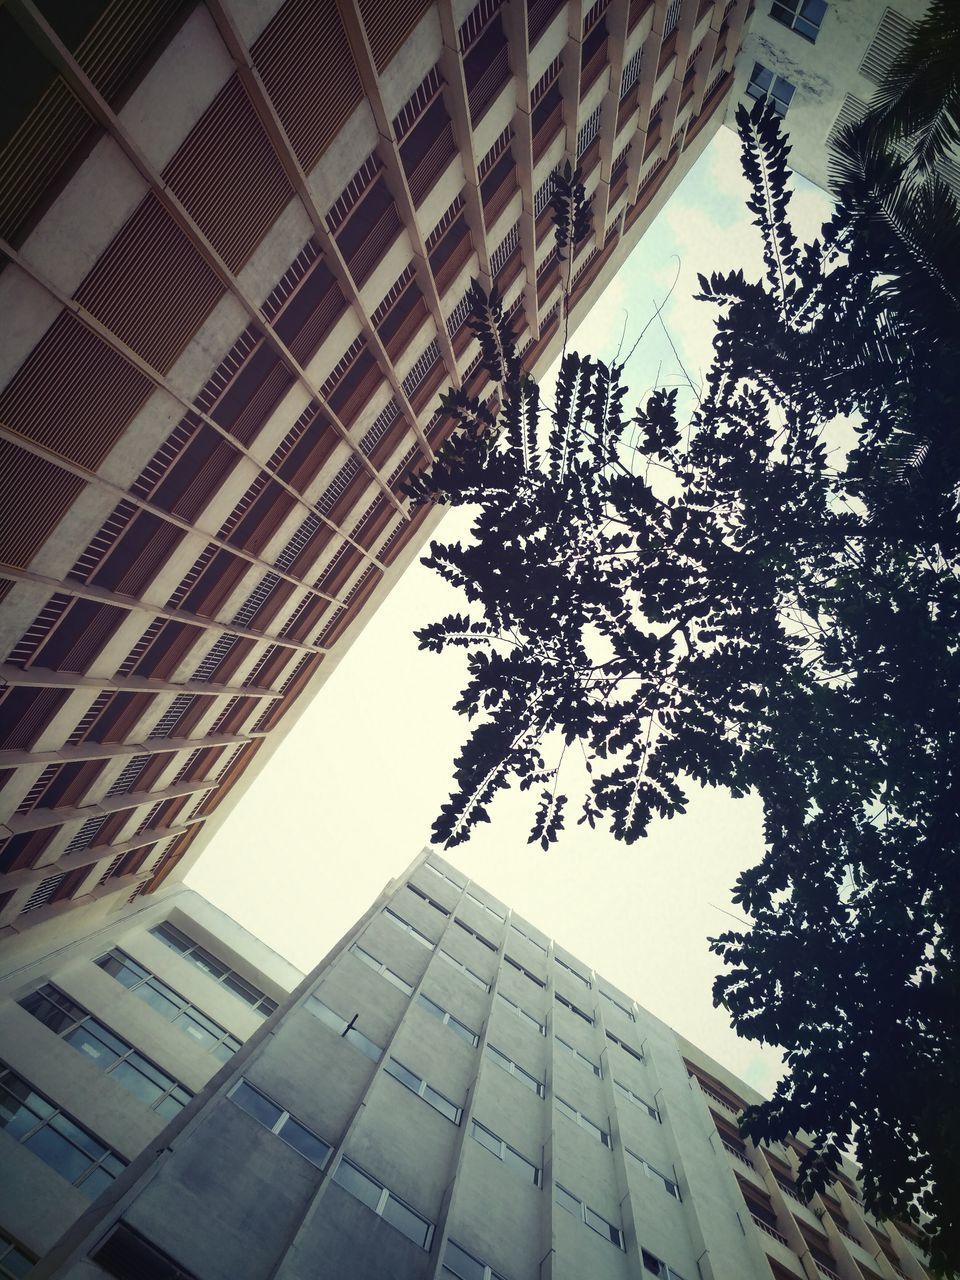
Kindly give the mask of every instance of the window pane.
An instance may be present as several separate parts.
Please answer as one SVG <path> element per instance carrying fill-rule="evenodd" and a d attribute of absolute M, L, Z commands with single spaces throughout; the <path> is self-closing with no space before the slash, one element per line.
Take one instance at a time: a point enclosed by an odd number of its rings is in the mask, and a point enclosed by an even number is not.
<path fill-rule="evenodd" d="M 0 1263 L 0 1273 L 17 1280 L 21 1277 L 26 1277 L 32 1269 L 34 1265 L 32 1258 L 14 1246 L 4 1254 Z"/>
<path fill-rule="evenodd" d="M 346 1033 L 344 1038 L 354 1047 L 374 1062 L 378 1062 L 382 1054 L 381 1048 L 355 1028 L 350 1028 Z"/>
<path fill-rule="evenodd" d="M 310 994 L 305 1003 L 305 1008 L 319 1020 L 340 1035 L 347 1027 L 347 1021 L 328 1007 L 316 995 Z"/>
<path fill-rule="evenodd" d="M 279 1132 L 283 1140 L 305 1157 L 318 1168 L 323 1168 L 332 1150 L 331 1146 L 318 1137 L 290 1116 L 284 1123 Z"/>
<path fill-rule="evenodd" d="M 478 1037 L 474 1032 L 451 1016 L 448 1022 L 450 1029 L 473 1046 L 478 1044 Z"/>
<path fill-rule="evenodd" d="M 52 1117 L 48 1124 L 51 1129 L 86 1153 L 92 1160 L 97 1160 L 107 1153 L 108 1148 L 77 1125 L 65 1115 L 61 1113 Z"/>
<path fill-rule="evenodd" d="M 505 1145 L 503 1155 L 504 1163 L 514 1168 L 535 1185 L 539 1183 L 538 1171 L 536 1166 L 509 1147 Z"/>
<path fill-rule="evenodd" d="M 575 1121 L 578 1119 L 578 1114 L 574 1108 L 557 1096 L 556 1101 L 557 1108 L 565 1115 Z"/>
<path fill-rule="evenodd" d="M 250 1114 L 266 1127 L 272 1129 L 282 1114 L 282 1109 L 269 1100 L 242 1080 L 229 1096 L 232 1101 Z"/>
<path fill-rule="evenodd" d="M 149 975 L 147 971 L 127 957 L 112 952 L 97 961 L 97 965 L 127 987 L 134 987 Z"/>
<path fill-rule="evenodd" d="M 166 1093 L 169 1084 L 161 1086 L 149 1075 L 143 1072 L 129 1059 L 118 1064 L 111 1074 L 117 1080 L 133 1094 L 152 1106 Z"/>
<path fill-rule="evenodd" d="M 385 1071 L 399 1081 L 415 1092 L 419 1092 L 420 1086 L 422 1082 L 420 1078 L 400 1064 L 396 1059 L 390 1058 L 386 1064 Z"/>
<path fill-rule="evenodd" d="M 412 994 L 413 986 L 397 974 L 388 969 L 384 969 L 383 976 L 396 987 L 408 995 Z"/>
<path fill-rule="evenodd" d="M 235 1053 L 239 1047 L 239 1042 L 232 1037 L 228 1037 L 225 1041 L 211 1048 L 210 1051 L 213 1057 L 220 1062 L 227 1062 Z"/>
<path fill-rule="evenodd" d="M 23 1145 L 30 1150 L 69 1182 L 75 1182 L 90 1166 L 92 1162 L 90 1156 L 75 1146 L 63 1135 L 48 1125 L 38 1130 L 25 1140 Z"/>
<path fill-rule="evenodd" d="M 55 1032 L 59 1033 L 86 1016 L 86 1011 L 63 996 L 52 987 L 47 986 L 23 999 L 20 1003 L 23 1008 Z"/>
<path fill-rule="evenodd" d="M 219 1035 L 215 1034 L 199 1021 L 194 1011 L 181 1013 L 174 1021 L 174 1025 L 181 1029 L 193 1039 L 198 1045 L 208 1051 L 219 1042 Z"/>
<path fill-rule="evenodd" d="M 27 1132 L 41 1122 L 41 1116 L 32 1109 L 26 1106 L 23 1098 L 4 1090 L 0 1092 L 0 1127 L 5 1129 L 15 1138 Z"/>
<path fill-rule="evenodd" d="M 100 1165 L 90 1171 L 79 1183 L 79 1188 L 89 1199 L 94 1199 L 110 1186 L 116 1175 L 103 1165 Z"/>
<path fill-rule="evenodd" d="M 372 955 L 357 944 L 355 944 L 351 949 L 356 956 L 371 967 L 379 971 L 381 967 L 380 962 L 375 959 Z"/>
<path fill-rule="evenodd" d="M 443 1115 L 455 1124 L 459 1124 L 460 1118 L 460 1109 L 442 1095 L 426 1084 L 424 1091 L 424 1097 L 427 1102 Z"/>
<path fill-rule="evenodd" d="M 257 1005 L 261 999 L 261 993 L 234 973 L 227 972 L 222 985 L 251 1005 Z"/>
<path fill-rule="evenodd" d="M 443 1020 L 446 1011 L 440 1006 L 421 993 L 418 998 L 423 1007 L 436 1018 Z"/>
<path fill-rule="evenodd" d="M 104 1028 L 91 1019 L 70 1031 L 63 1039 L 95 1062 L 98 1067 L 105 1070 L 119 1059 L 130 1047 L 119 1040 Z"/>
<path fill-rule="evenodd" d="M 203 949 L 196 947 L 189 958 L 196 966 L 218 979 L 222 978 L 229 972 L 229 968 Z"/>
<path fill-rule="evenodd" d="M 189 1095 L 185 1096 L 186 1090 L 174 1090 L 171 1094 L 162 1100 L 154 1109 L 163 1119 L 168 1120 L 179 1114 L 189 1099 Z"/>
<path fill-rule="evenodd" d="M 555 1188 L 556 1194 L 556 1201 L 559 1205 L 578 1218 L 581 1216 L 581 1202 L 558 1183 Z"/>
<path fill-rule="evenodd" d="M 499 1157 L 501 1156 L 501 1149 L 502 1145 L 501 1140 L 474 1120 L 473 1124 L 472 1135 L 480 1144 Z"/>
<path fill-rule="evenodd" d="M 136 988 L 136 995 L 156 1010 L 168 1020 L 172 1021 L 183 1008 L 183 1001 L 167 988 L 151 980 Z"/>
<path fill-rule="evenodd" d="M 448 1240 L 444 1253 L 443 1263 L 445 1268 L 462 1280 L 484 1280 L 484 1265 L 453 1242 Z"/>
<path fill-rule="evenodd" d="M 149 931 L 162 942 L 173 950 L 183 953 L 190 950 L 193 944 L 184 934 L 168 923 L 161 923 Z"/>
<path fill-rule="evenodd" d="M 609 1239 L 615 1239 L 615 1234 L 619 1234 L 615 1228 L 598 1214 L 587 1206 L 584 1206 L 584 1215 L 587 1225 L 599 1233 Z"/>
<path fill-rule="evenodd" d="M 379 1202 L 382 1190 L 381 1186 L 345 1159 L 341 1160 L 333 1176 L 335 1181 L 356 1198 L 375 1211 Z"/>
<path fill-rule="evenodd" d="M 422 1248 L 426 1248 L 428 1238 L 430 1231 L 430 1224 L 413 1211 L 390 1195 L 381 1215 L 384 1219 L 399 1230 L 409 1239 Z"/>

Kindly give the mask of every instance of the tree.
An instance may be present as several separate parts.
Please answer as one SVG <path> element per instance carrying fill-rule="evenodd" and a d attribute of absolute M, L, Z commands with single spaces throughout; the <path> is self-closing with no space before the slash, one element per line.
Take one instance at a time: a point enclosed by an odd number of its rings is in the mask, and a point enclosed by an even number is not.
<path fill-rule="evenodd" d="M 714 359 L 702 399 L 689 424 L 678 422 L 675 391 L 657 390 L 628 418 L 622 367 L 565 351 L 552 407 L 521 369 L 499 299 L 477 294 L 473 324 L 498 392 L 491 406 L 454 391 L 445 402 L 459 429 L 409 489 L 414 499 L 477 507 L 470 543 L 432 546 L 424 562 L 464 593 L 470 610 L 426 626 L 417 634 L 424 649 L 467 648 L 469 678 L 456 709 L 475 723 L 456 765 L 456 790 L 436 821 L 433 838 L 449 847 L 467 838 L 497 792 L 512 783 L 536 795 L 530 839 L 548 848 L 568 818 L 560 771 L 569 747 L 581 752 L 586 773 L 577 822 L 602 823 L 628 844 L 644 835 L 653 819 L 683 812 L 689 782 L 759 794 L 764 810 L 765 857 L 739 878 L 734 897 L 752 924 L 711 941 L 726 967 L 713 989 L 740 1034 L 784 1047 L 789 1071 L 770 1102 L 747 1111 L 743 1128 L 757 1139 L 805 1130 L 812 1141 L 801 1167 L 801 1188 L 816 1191 L 834 1176 L 841 1149 L 852 1146 L 863 1167 L 868 1208 L 921 1223 L 937 1268 L 960 1266 L 960 1019 L 958 831 L 958 480 L 955 377 L 960 351 L 958 207 L 937 177 L 921 178 L 908 200 L 887 146 L 866 128 L 845 138 L 838 156 L 839 205 L 817 242 L 800 246 L 789 224 L 788 148 L 771 109 L 738 112 L 750 209 L 762 238 L 765 275 L 755 282 L 738 272 L 701 278 L 701 298 L 718 309 Z M 562 229 L 576 223 L 576 174 L 556 178 Z M 837 419 L 850 420 L 856 441 L 838 466 L 828 444 Z"/>

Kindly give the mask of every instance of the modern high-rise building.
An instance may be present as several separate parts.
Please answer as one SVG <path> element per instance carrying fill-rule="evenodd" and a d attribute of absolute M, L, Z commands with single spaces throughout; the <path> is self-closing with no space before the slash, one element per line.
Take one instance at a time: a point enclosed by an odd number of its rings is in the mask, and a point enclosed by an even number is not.
<path fill-rule="evenodd" d="M 735 84 L 727 110 L 726 123 L 734 129 L 736 106 L 764 96 L 772 99 L 790 134 L 792 168 L 824 189 L 828 187 L 829 141 L 838 128 L 861 118 L 882 77 L 897 54 L 909 43 L 913 24 L 926 12 L 929 0 L 897 0 L 894 6 L 882 0 L 762 0 L 752 18 L 735 71 Z M 960 194 L 960 166 L 952 165 L 943 174 Z"/>
<path fill-rule="evenodd" d="M 303 980 L 300 972 L 195 893 L 178 884 L 114 913 L 108 925 L 65 937 L 56 953 L 31 957 L 0 983 L 0 1277 L 24 1275 L 29 1261 L 43 1255 L 134 1158 L 155 1145 L 169 1120 L 177 1115 Z M 77 920 L 64 921 L 64 935 Z"/>
<path fill-rule="evenodd" d="M 908 1230 L 867 1214 L 851 1166 L 827 1192 L 804 1203 L 794 1185 L 802 1141 L 756 1146 L 740 1137 L 735 1116 L 759 1096 L 632 999 L 428 850 L 383 894 L 279 1010 L 264 1022 L 128 1168 L 114 1170 L 99 1199 L 37 1267 L 36 1277 L 132 1280 L 409 1280 L 444 1277 L 472 1280 L 852 1280 L 924 1280 L 925 1264 Z M 36 1102 L 40 1084 L 26 1077 L 12 1096 L 7 1076 L 0 1150 L 19 1142 L 24 1165 L 56 1164 L 36 1137 L 54 1123 Z M 31 1017 L 37 1043 L 72 1036 L 36 1012 L 52 995 L 29 987 L 19 995 L 21 1022 Z M 85 975 L 76 969 L 74 997 L 117 981 L 115 950 L 104 959 L 89 948 Z M 193 999 L 207 1002 L 223 978 L 197 973 Z M 160 938 L 140 958 L 144 968 L 181 944 Z M 167 1029 L 156 1005 L 141 1011 L 143 1034 Z M 42 1102 L 52 1113 L 63 1103 L 50 1083 Z M 177 955 L 182 986 L 195 956 Z M 91 1126 L 87 1139 L 106 1146 L 107 1134 Z M 123 998 L 136 1005 L 139 986 L 131 980 Z M 2 1224 L 16 1245 L 15 1224 Z"/>
<path fill-rule="evenodd" d="M 91 924 L 131 897 L 184 873 L 236 799 L 436 523 L 438 511 L 411 512 L 399 486 L 450 431 L 439 398 L 451 386 L 484 395 L 487 382 L 467 320 L 470 278 L 501 290 L 529 370 L 543 371 L 562 345 L 561 290 L 569 274 L 572 332 L 721 123 L 749 0 L 90 0 L 8 0 L 0 6 L 0 72 L 7 91 L 0 144 L 0 306 L 5 322 L 0 388 L 0 944 L 40 929 L 52 947 L 64 913 L 80 909 Z M 594 226 L 569 269 L 558 261 L 550 221 L 551 175 L 565 158 L 581 165 Z"/>

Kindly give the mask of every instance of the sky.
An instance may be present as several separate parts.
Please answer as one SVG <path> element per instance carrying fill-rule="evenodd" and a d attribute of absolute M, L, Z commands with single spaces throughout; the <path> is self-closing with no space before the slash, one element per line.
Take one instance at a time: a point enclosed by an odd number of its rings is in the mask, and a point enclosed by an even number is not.
<path fill-rule="evenodd" d="M 414 629 L 465 606 L 462 598 L 416 560 L 365 627 L 187 876 L 187 883 L 301 969 L 311 969 L 427 843 L 433 819 L 450 790 L 453 760 L 466 736 L 467 722 L 451 710 L 465 679 L 465 650 L 435 656 L 418 650 Z M 647 838 L 629 847 L 605 832 L 571 824 L 547 853 L 527 842 L 531 797 L 506 794 L 491 806 L 492 821 L 444 858 L 760 1091 L 769 1093 L 780 1073 L 779 1052 L 737 1038 L 724 1011 L 712 1008 L 711 985 L 720 967 L 706 940 L 742 921 L 729 896 L 737 875 L 762 855 L 760 806 L 753 798 L 734 800 L 721 792 L 693 790 L 685 816 L 655 823 Z M 657 384 L 701 377 L 710 357 L 713 308 L 693 298 L 697 273 L 744 267 L 749 278 L 761 273 L 759 235 L 745 208 L 737 137 L 722 127 L 577 331 L 573 347 L 607 359 L 630 347 L 668 293 L 662 316 L 677 353 L 658 324 L 651 324 L 627 368 L 630 407 Z M 826 195 L 799 178 L 792 211 L 800 236 L 812 239 L 828 212 Z M 469 524 L 460 510 L 444 518 L 435 536 L 454 541 Z"/>

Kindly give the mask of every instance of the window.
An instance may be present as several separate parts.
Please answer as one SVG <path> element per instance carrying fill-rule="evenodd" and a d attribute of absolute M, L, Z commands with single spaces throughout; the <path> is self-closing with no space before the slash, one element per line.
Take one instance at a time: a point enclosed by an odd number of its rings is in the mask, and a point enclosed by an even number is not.
<path fill-rule="evenodd" d="M 470 926 L 458 918 L 455 918 L 454 923 L 460 927 L 465 932 L 490 951 L 496 953 L 498 949 L 497 945 L 490 941 L 480 934 Z"/>
<path fill-rule="evenodd" d="M 563 1006 L 590 1025 L 594 1025 L 594 1018 L 578 1007 L 559 993 L 555 993 L 555 998 L 557 1002 Z"/>
<path fill-rule="evenodd" d="M 60 1175 L 92 1199 L 113 1181 L 128 1163 L 124 1159 L 72 1120 L 69 1116 L 32 1089 L 28 1082 L 7 1067 L 0 1070 L 0 1127 Z"/>
<path fill-rule="evenodd" d="M 389 968 L 370 953 L 357 944 L 353 944 L 350 949 L 353 954 L 409 996 L 413 991 L 413 986 Z"/>
<path fill-rule="evenodd" d="M 453 886 L 461 893 L 465 887 L 432 863 L 428 861 L 423 865 L 425 866 Z"/>
<path fill-rule="evenodd" d="M 647 1250 L 642 1248 L 641 1256 L 644 1269 L 662 1280 L 683 1280 L 679 1273 L 674 1270 L 661 1260 Z"/>
<path fill-rule="evenodd" d="M 27 1276 L 37 1260 L 35 1256 L 23 1248 L 0 1229 L 0 1277 L 11 1280 L 17 1280 L 21 1277 Z"/>
<path fill-rule="evenodd" d="M 474 1047 L 479 1044 L 479 1036 L 451 1014 L 422 993 L 417 998 L 421 1006 L 455 1033 Z"/>
<path fill-rule="evenodd" d="M 467 890 L 465 896 L 495 919 L 502 923 L 505 921 L 505 917 L 494 908 L 476 896 L 471 891 Z"/>
<path fill-rule="evenodd" d="M 504 960 L 513 968 L 541 989 L 545 988 L 546 984 L 544 981 L 537 977 L 518 962 L 508 955 L 504 955 Z"/>
<path fill-rule="evenodd" d="M 410 891 L 420 898 L 444 916 L 450 916 L 449 910 L 418 887 L 408 882 L 407 887 Z"/>
<path fill-rule="evenodd" d="M 313 1015 L 373 1062 L 378 1062 L 382 1055 L 383 1050 L 355 1027 L 356 1015 L 349 1022 L 337 1014 L 319 999 L 314 993 L 307 997 L 304 1006 Z"/>
<path fill-rule="evenodd" d="M 544 1096 L 544 1087 L 543 1083 L 527 1072 L 507 1056 L 488 1043 L 486 1047 L 486 1051 L 493 1061 L 502 1069 L 512 1075 L 543 1099 Z"/>
<path fill-rule="evenodd" d="M 481 1261 L 453 1241 L 449 1239 L 445 1245 L 441 1275 L 456 1277 L 460 1280 L 506 1280 L 503 1276 Z"/>
<path fill-rule="evenodd" d="M 118 948 L 99 958 L 96 964 L 152 1007 L 165 1018 L 191 1037 L 198 1046 L 211 1053 L 221 1062 L 228 1061 L 239 1048 L 241 1042 Z"/>
<path fill-rule="evenodd" d="M 436 944 L 420 931 L 406 921 L 389 907 L 385 907 L 382 913 L 398 927 L 409 934 L 418 942 L 427 949 L 434 950 Z"/>
<path fill-rule="evenodd" d="M 772 101 L 775 111 L 781 118 L 785 116 L 795 91 L 795 86 L 759 63 L 755 63 L 746 90 L 747 96 L 757 100 L 768 98 Z"/>
<path fill-rule="evenodd" d="M 592 984 L 590 980 L 559 958 L 555 956 L 555 961 L 558 966 L 570 974 L 588 989 L 592 989 Z"/>
<path fill-rule="evenodd" d="M 601 1067 L 593 1062 L 592 1060 L 562 1038 L 557 1035 L 556 1043 L 566 1050 L 579 1060 L 581 1064 L 586 1066 L 597 1076 L 602 1078 L 602 1072 Z"/>
<path fill-rule="evenodd" d="M 560 1184 L 556 1183 L 556 1203 L 592 1229 L 621 1249 L 625 1249 L 622 1231 L 586 1205 Z"/>
<path fill-rule="evenodd" d="M 229 1092 L 229 1099 L 319 1169 L 323 1169 L 333 1149 L 332 1145 L 326 1142 L 289 1113 L 245 1080 L 241 1078 Z"/>
<path fill-rule="evenodd" d="M 607 1030 L 606 1038 L 613 1043 L 617 1045 L 626 1053 L 637 1061 L 642 1063 L 644 1060 L 642 1053 L 632 1048 L 612 1033 Z"/>
<path fill-rule="evenodd" d="M 166 1119 L 178 1114 L 193 1095 L 178 1082 L 155 1066 L 128 1044 L 55 987 L 48 984 L 18 1002 L 23 1008 L 93 1062 L 97 1066 Z"/>
<path fill-rule="evenodd" d="M 541 952 L 545 957 L 547 953 L 547 947 L 522 930 L 518 925 L 512 923 L 511 927 L 522 937 Z M 544 185 L 550 188 L 547 193 L 548 197 L 552 189 L 553 175 L 552 173 Z"/>
<path fill-rule="evenodd" d="M 277 1009 L 277 1003 L 222 962 L 216 959 L 212 955 L 168 923 L 165 922 L 152 928 L 149 932 L 166 945 L 181 954 L 264 1016 L 268 1016 Z"/>
<path fill-rule="evenodd" d="M 633 1104 L 645 1110 L 653 1120 L 660 1122 L 660 1115 L 657 1109 L 642 1098 L 629 1088 L 617 1080 L 614 1080 L 614 1088 L 624 1097 Z"/>
<path fill-rule="evenodd" d="M 462 1109 L 429 1085 L 420 1077 L 401 1064 L 397 1059 L 390 1057 L 384 1069 L 384 1071 L 420 1097 L 441 1114 L 457 1126 L 461 1123 Z"/>
<path fill-rule="evenodd" d="M 625 1148 L 627 1154 L 636 1164 L 642 1168 L 647 1176 L 660 1182 L 668 1193 L 679 1201 L 681 1199 L 679 1187 L 675 1180 L 662 1173 L 637 1154 Z"/>
<path fill-rule="evenodd" d="M 611 1141 L 609 1133 L 596 1125 L 571 1105 L 558 1096 L 555 1100 L 559 1111 L 590 1133 L 605 1146 L 610 1147 Z"/>
<path fill-rule="evenodd" d="M 342 1157 L 333 1175 L 333 1181 L 424 1250 L 429 1250 L 434 1230 L 434 1225 L 414 1211 L 379 1182 L 346 1158 Z"/>
<path fill-rule="evenodd" d="M 533 1015 L 524 1009 L 511 999 L 498 990 L 497 996 L 514 1014 L 537 1030 L 541 1036 L 546 1036 L 546 1027 Z"/>
<path fill-rule="evenodd" d="M 472 1136 L 483 1146 L 505 1164 L 513 1167 L 538 1188 L 541 1184 L 541 1171 L 535 1164 L 524 1157 L 478 1121 L 474 1120 L 472 1124 Z"/>
<path fill-rule="evenodd" d="M 481 977 L 444 949 L 440 948 L 438 954 L 454 967 L 460 970 L 473 984 L 478 986 L 486 992 L 490 992 L 490 985 Z"/>
<path fill-rule="evenodd" d="M 182 1267 L 169 1256 L 121 1221 L 116 1226 L 91 1256 L 102 1271 L 118 1280 L 195 1280 L 194 1275 Z"/>
<path fill-rule="evenodd" d="M 635 1017 L 632 1011 L 612 996 L 600 989 L 600 996 L 612 1005 L 624 1016 L 631 1022 L 635 1022 Z"/>
<path fill-rule="evenodd" d="M 812 43 L 816 41 L 827 7 L 825 0 L 774 0 L 770 12 L 773 18 Z"/>

